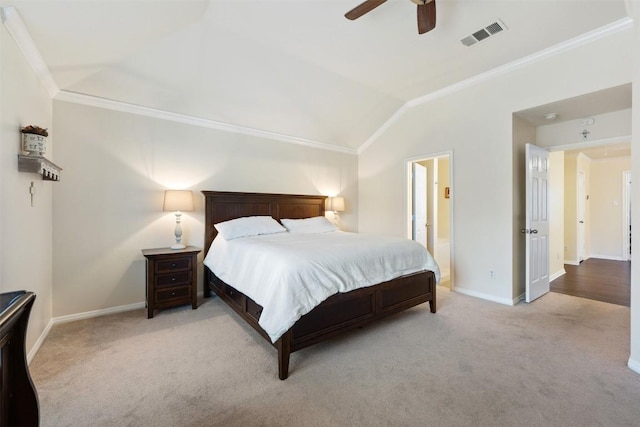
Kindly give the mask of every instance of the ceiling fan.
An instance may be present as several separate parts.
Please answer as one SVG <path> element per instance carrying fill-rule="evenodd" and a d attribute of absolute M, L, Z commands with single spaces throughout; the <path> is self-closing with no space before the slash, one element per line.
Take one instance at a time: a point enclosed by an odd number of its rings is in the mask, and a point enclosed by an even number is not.
<path fill-rule="evenodd" d="M 435 28 L 436 24 L 436 7 L 435 0 L 409 0 L 418 5 L 417 6 L 417 14 L 418 30 L 419 34 L 423 34 Z M 388 0 L 367 0 L 345 14 L 346 19 L 354 20 L 364 15 L 387 1 Z"/>

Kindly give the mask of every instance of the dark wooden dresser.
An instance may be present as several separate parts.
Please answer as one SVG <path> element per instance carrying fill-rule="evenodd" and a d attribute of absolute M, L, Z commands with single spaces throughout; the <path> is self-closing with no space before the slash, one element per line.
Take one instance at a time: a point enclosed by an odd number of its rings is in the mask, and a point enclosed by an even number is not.
<path fill-rule="evenodd" d="M 0 427 L 19 426 L 39 426 L 39 405 L 37 393 L 29 373 L 25 347 L 26 333 L 30 312 L 36 297 L 33 292 L 17 291 L 0 294 L 0 364 L 1 368 L 0 389 Z"/>
<path fill-rule="evenodd" d="M 169 248 L 147 249 L 141 250 L 147 261 L 146 278 L 146 299 L 148 314 L 148 318 L 152 318 L 156 309 L 160 309 L 190 303 L 193 309 L 197 309 L 197 255 L 202 249 L 190 246 L 183 249 L 175 250 Z"/>

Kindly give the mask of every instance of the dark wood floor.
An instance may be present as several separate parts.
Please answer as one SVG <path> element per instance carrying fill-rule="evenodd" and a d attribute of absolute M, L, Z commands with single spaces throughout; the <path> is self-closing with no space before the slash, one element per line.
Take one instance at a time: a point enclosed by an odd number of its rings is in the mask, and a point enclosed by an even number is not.
<path fill-rule="evenodd" d="M 631 263 L 627 261 L 616 261 L 591 258 L 577 266 L 565 264 L 566 274 L 550 282 L 550 291 L 621 305 L 630 306 L 630 277 Z"/>

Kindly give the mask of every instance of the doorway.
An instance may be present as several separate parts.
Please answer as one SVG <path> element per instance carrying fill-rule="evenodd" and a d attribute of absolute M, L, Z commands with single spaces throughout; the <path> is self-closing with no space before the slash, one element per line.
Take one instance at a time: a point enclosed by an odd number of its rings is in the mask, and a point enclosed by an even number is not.
<path fill-rule="evenodd" d="M 592 144 L 581 148 L 566 150 L 555 150 L 561 165 L 565 167 L 562 181 L 554 182 L 553 186 L 563 186 L 565 192 L 556 201 L 565 205 L 562 211 L 564 227 L 555 237 L 565 249 L 558 248 L 557 253 L 564 255 L 564 262 L 555 264 L 552 274 L 551 291 L 628 306 L 630 293 L 630 202 L 631 175 L 630 170 L 631 144 Z M 551 258 L 550 263 L 554 263 L 555 259 Z"/>
<path fill-rule="evenodd" d="M 440 285 L 453 290 L 453 255 L 452 234 L 453 200 L 451 186 L 453 173 L 451 152 L 409 159 L 406 164 L 407 174 L 407 208 L 406 223 L 407 237 L 423 244 L 432 255 L 438 264 L 441 274 Z"/>

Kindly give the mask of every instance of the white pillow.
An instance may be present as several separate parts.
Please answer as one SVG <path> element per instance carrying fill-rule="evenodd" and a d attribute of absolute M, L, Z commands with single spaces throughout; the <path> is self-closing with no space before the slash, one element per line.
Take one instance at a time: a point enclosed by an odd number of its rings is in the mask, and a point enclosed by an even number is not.
<path fill-rule="evenodd" d="M 253 216 L 249 217 L 243 217 L 215 224 L 214 226 L 225 240 L 230 240 L 243 237 L 253 236 L 286 232 L 286 229 L 274 219 L 270 216 Z"/>
<path fill-rule="evenodd" d="M 281 221 L 290 233 L 303 233 L 308 234 L 329 232 L 338 230 L 339 229 L 324 216 L 317 216 L 319 217 L 314 217 L 302 219 L 282 219 Z"/>

